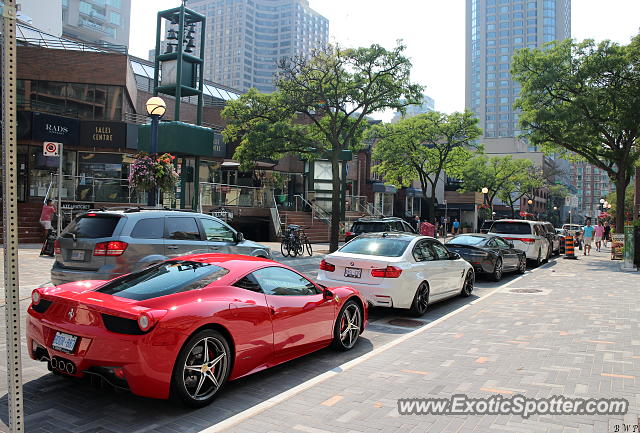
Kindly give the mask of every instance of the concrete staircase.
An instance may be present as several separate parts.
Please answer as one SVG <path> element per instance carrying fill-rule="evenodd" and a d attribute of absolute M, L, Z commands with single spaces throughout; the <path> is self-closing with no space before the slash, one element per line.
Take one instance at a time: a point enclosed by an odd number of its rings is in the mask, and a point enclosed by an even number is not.
<path fill-rule="evenodd" d="M 304 228 L 307 235 L 311 243 L 324 243 L 329 241 L 329 225 L 319 220 L 313 220 L 310 212 L 294 211 L 280 211 L 280 217 L 283 224 L 283 232 L 287 225 L 292 224 L 299 225 Z"/>
<path fill-rule="evenodd" d="M 18 222 L 18 243 L 39 243 L 43 242 L 44 236 L 44 231 L 39 222 L 39 220 L 43 204 L 42 202 L 27 202 L 23 203 L 18 203 L 18 213 L 19 217 Z M 0 218 L 0 233 L 3 233 L 3 218 Z"/>

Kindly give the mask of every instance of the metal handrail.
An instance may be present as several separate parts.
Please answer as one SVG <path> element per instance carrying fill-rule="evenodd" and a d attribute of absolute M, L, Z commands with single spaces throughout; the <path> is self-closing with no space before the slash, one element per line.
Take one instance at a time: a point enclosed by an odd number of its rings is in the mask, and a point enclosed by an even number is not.
<path fill-rule="evenodd" d="M 305 204 L 311 208 L 312 212 L 312 220 L 317 219 L 329 225 L 331 220 L 331 215 L 323 209 L 317 205 L 311 203 L 305 199 L 302 195 L 298 194 L 294 194 L 294 199 L 296 199 L 295 207 L 297 212 L 297 199 L 299 199 Z"/>
<path fill-rule="evenodd" d="M 119 178 L 99 178 L 88 176 L 81 176 L 63 175 L 63 182 L 72 181 L 71 189 L 67 186 L 67 191 L 72 191 L 72 195 L 66 194 L 62 199 L 74 201 L 109 202 L 124 202 L 138 204 L 146 203 L 145 193 L 139 193 L 129 184 L 128 180 Z M 96 199 L 96 190 L 105 186 L 112 187 L 126 188 L 126 195 L 116 197 L 120 199 L 113 199 L 106 197 Z M 52 173 L 50 183 L 45 196 L 45 203 L 51 191 L 57 187 L 57 183 L 58 173 Z M 80 186 L 85 186 L 90 188 L 91 194 L 90 198 L 83 197 L 81 198 L 77 196 L 77 191 Z"/>
<path fill-rule="evenodd" d="M 280 215 L 275 197 L 275 190 L 272 190 L 273 209 L 275 209 L 276 219 L 277 220 L 275 225 L 276 231 L 276 236 L 279 237 L 282 235 L 282 221 Z"/>

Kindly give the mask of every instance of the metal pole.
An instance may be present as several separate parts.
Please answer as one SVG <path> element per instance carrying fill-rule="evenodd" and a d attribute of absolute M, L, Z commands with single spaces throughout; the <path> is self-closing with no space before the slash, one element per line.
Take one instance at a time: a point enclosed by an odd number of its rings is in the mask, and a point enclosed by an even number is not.
<path fill-rule="evenodd" d="M 57 231 L 58 237 L 61 233 L 62 229 L 62 216 L 63 218 L 62 209 L 62 196 L 63 174 L 63 143 L 59 143 L 59 156 L 58 179 L 58 191 L 57 210 L 58 214 L 57 223 Z"/>
<path fill-rule="evenodd" d="M 445 212 L 444 231 L 444 241 L 446 241 L 447 234 L 448 234 L 447 230 L 448 218 L 447 214 L 448 212 L 447 202 L 448 201 L 444 200 L 445 208 Z"/>
<path fill-rule="evenodd" d="M 159 115 L 153 114 L 150 115 L 151 119 L 150 144 L 150 152 L 153 158 L 157 152 L 158 143 L 158 135 Z M 148 193 L 148 206 L 156 206 L 157 203 L 156 198 L 157 194 L 157 190 L 154 186 Z"/>
<path fill-rule="evenodd" d="M 17 148 L 16 133 L 17 122 L 16 117 L 16 0 L 5 0 L 3 5 L 0 1 L 0 10 L 2 14 L 2 60 L 1 64 L 2 86 L 2 108 L 3 214 L 4 275 L 7 359 L 7 382 L 9 433 L 24 433 L 23 396 L 21 366 L 21 344 L 19 292 L 17 181 L 18 172 L 16 161 Z"/>

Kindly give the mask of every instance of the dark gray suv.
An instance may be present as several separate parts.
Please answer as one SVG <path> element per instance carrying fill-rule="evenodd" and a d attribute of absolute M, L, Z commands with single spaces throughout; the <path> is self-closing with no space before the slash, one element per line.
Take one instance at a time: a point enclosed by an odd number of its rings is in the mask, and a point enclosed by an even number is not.
<path fill-rule="evenodd" d="M 216 253 L 239 254 L 271 259 L 271 252 L 268 247 L 244 239 L 242 233 L 238 232 L 222 221 L 206 214 L 165 210 L 136 210 L 88 212 L 74 219 L 55 242 L 55 260 L 51 273 L 52 282 L 56 285 L 73 281 L 97 279 L 106 280 L 141 269 L 149 265 L 178 256 L 200 253 Z"/>

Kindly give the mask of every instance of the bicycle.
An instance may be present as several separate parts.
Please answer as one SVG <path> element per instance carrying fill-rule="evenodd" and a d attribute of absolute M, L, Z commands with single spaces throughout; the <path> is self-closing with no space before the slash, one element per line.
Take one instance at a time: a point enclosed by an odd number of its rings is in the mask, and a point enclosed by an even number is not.
<path fill-rule="evenodd" d="M 293 257 L 304 254 L 305 248 L 310 257 L 312 254 L 312 248 L 309 240 L 304 230 L 298 225 L 290 224 L 286 230 L 281 243 L 281 252 L 284 257 L 292 256 Z"/>

